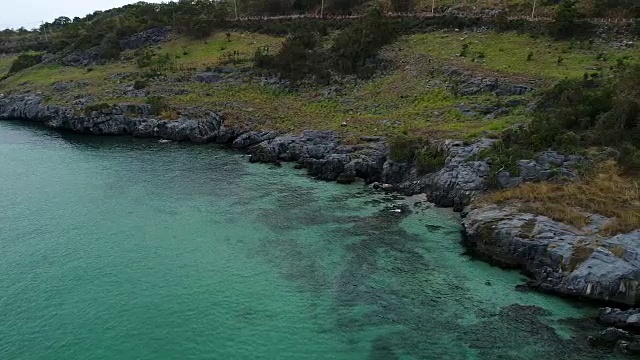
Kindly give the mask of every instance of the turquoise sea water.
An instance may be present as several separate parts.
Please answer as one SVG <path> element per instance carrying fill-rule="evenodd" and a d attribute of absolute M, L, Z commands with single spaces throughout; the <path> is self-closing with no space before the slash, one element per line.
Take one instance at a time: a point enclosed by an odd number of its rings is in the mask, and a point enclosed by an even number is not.
<path fill-rule="evenodd" d="M 358 185 L 345 186 L 315 181 L 292 168 L 250 164 L 244 155 L 209 146 L 167 144 L 123 138 L 102 138 L 62 134 L 20 123 L 0 121 L 0 359 L 541 359 L 601 358 L 583 342 L 589 321 L 571 320 L 589 315 L 594 311 L 556 298 L 513 290 L 523 279 L 518 273 L 502 271 L 462 255 L 457 215 L 421 202 L 414 206 L 406 199 L 379 194 Z M 401 213 L 389 211 L 391 206 L 409 206 Z"/>

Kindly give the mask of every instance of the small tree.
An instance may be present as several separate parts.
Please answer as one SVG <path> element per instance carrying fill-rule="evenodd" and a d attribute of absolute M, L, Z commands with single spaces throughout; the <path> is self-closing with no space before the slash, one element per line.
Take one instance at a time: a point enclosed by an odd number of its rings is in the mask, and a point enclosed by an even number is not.
<path fill-rule="evenodd" d="M 561 36 L 567 36 L 573 34 L 573 29 L 579 16 L 578 11 L 577 4 L 577 0 L 562 0 L 557 9 L 555 15 L 556 35 Z"/>

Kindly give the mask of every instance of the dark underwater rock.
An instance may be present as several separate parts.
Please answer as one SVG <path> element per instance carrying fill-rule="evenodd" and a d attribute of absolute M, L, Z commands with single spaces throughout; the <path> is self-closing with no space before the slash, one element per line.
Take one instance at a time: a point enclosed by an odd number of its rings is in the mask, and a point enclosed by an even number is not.
<path fill-rule="evenodd" d="M 640 309 L 633 309 L 623 310 L 607 307 L 599 309 L 597 321 L 601 324 L 607 326 L 612 326 L 618 328 L 636 332 L 640 332 Z"/>

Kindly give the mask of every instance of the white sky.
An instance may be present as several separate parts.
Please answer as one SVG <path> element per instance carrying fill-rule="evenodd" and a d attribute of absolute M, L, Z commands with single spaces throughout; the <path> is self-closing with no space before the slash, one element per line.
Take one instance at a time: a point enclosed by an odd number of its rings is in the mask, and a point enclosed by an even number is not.
<path fill-rule="evenodd" d="M 0 0 L 0 29 L 11 28 L 18 28 L 22 26 L 28 29 L 38 27 L 41 21 L 51 21 L 60 16 L 66 16 L 72 18 L 76 16 L 82 17 L 97 10 L 105 10 L 137 2 L 136 0 Z M 161 1 L 146 0 L 146 2 L 159 2 Z"/>

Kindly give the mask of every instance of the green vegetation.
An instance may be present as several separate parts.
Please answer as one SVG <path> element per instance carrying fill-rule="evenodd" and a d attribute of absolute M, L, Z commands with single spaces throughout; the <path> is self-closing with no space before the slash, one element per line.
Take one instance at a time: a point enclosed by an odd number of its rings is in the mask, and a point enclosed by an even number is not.
<path fill-rule="evenodd" d="M 13 62 L 8 70 L 8 74 L 12 74 L 20 71 L 34 66 L 40 63 L 42 59 L 43 54 L 39 53 L 25 53 L 19 55 Z"/>
<path fill-rule="evenodd" d="M 156 52 L 160 54 L 168 53 L 171 57 L 175 59 L 176 64 L 179 68 L 190 69 L 204 69 L 208 67 L 212 67 L 219 66 L 221 61 L 228 58 L 228 54 L 238 53 L 239 57 L 245 60 L 243 65 L 250 65 L 252 57 L 257 49 L 270 49 L 275 52 L 281 47 L 283 40 L 282 38 L 259 34 L 231 32 L 225 33 L 219 32 L 201 41 L 194 41 L 185 37 L 179 37 L 168 42 L 162 44 Z"/>
<path fill-rule="evenodd" d="M 374 8 L 365 16 L 355 20 L 352 24 L 331 37 L 307 31 L 297 33 L 287 38 L 279 52 L 271 55 L 263 48 L 259 48 L 254 57 L 255 64 L 266 69 L 274 70 L 284 77 L 296 82 L 309 78 L 321 83 L 329 84 L 332 72 L 346 75 L 355 74 L 362 78 L 371 77 L 375 71 L 375 66 L 368 66 L 367 61 L 375 57 L 380 49 L 392 41 L 395 36 L 395 32 L 383 15 L 380 9 Z"/>
<path fill-rule="evenodd" d="M 606 72 L 620 60 L 627 63 L 640 63 L 640 48 L 616 49 L 605 44 L 586 41 L 554 41 L 546 37 L 533 38 L 529 36 L 515 33 L 497 33 L 493 32 L 464 34 L 445 32 L 435 32 L 409 36 L 401 46 L 406 44 L 408 52 L 415 52 L 435 57 L 435 58 L 480 71 L 484 69 L 530 78 L 542 78 L 557 79 L 582 77 L 585 72 Z M 468 43 L 468 51 L 471 55 L 466 57 L 459 57 L 460 49 Z M 483 53 L 483 59 L 473 55 Z M 562 63 L 558 64 L 558 57 L 563 57 Z"/>
<path fill-rule="evenodd" d="M 577 0 L 561 0 L 556 10 L 554 20 L 556 29 L 555 30 L 557 36 L 562 37 L 569 37 L 575 33 L 576 29 L 576 22 L 578 21 L 579 17 L 578 9 L 577 4 Z"/>
<path fill-rule="evenodd" d="M 393 160 L 398 162 L 415 163 L 420 174 L 427 174 L 438 170 L 444 165 L 446 158 L 444 151 L 424 138 L 417 137 L 413 137 L 403 134 L 391 138 L 389 143 L 390 149 L 389 157 Z"/>
<path fill-rule="evenodd" d="M 1 77 L 7 74 L 10 68 L 12 63 L 15 61 L 16 57 L 14 56 L 3 56 L 5 57 L 0 57 L 0 77 Z"/>
<path fill-rule="evenodd" d="M 169 110 L 169 106 L 167 102 L 164 97 L 158 96 L 149 96 L 151 97 L 147 97 L 146 102 L 151 108 L 151 114 L 156 115 L 160 115 L 164 112 L 168 110 Z"/>
<path fill-rule="evenodd" d="M 537 38 L 511 33 L 487 33 L 467 35 L 466 40 L 460 40 L 461 34 L 440 32 L 405 36 L 383 49 L 379 57 L 394 68 L 368 81 L 350 81 L 338 84 L 341 90 L 334 95 L 323 95 L 323 88 L 303 87 L 293 91 L 282 88 L 263 85 L 248 78 L 242 83 L 224 81 L 212 84 L 202 84 L 189 81 L 176 83 L 157 78 L 162 73 L 189 79 L 195 71 L 213 70 L 222 65 L 230 52 L 237 52 L 241 61 L 232 67 L 239 68 L 252 66 L 252 55 L 265 49 L 271 54 L 279 54 L 284 38 L 252 33 L 219 32 L 205 39 L 193 40 L 180 35 L 158 46 L 135 52 L 130 50 L 121 55 L 124 60 L 86 69 L 42 64 L 13 75 L 0 83 L 4 92 L 34 91 L 49 94 L 51 103 L 67 104 L 78 98 L 89 96 L 111 103 L 142 103 L 144 99 L 127 97 L 120 89 L 127 84 L 136 90 L 145 82 L 144 90 L 150 95 L 177 93 L 165 98 L 170 108 L 197 107 L 228 111 L 238 121 L 251 122 L 254 126 L 292 131 L 304 129 L 331 129 L 348 133 L 374 135 L 397 135 L 407 132 L 414 136 L 472 138 L 480 136 L 496 136 L 509 127 L 528 120 L 528 116 L 522 107 L 515 107 L 509 114 L 489 119 L 480 114 L 461 113 L 461 107 L 503 106 L 501 97 L 490 94 L 458 96 L 444 85 L 451 80 L 439 73 L 442 62 L 446 61 L 484 76 L 500 78 L 511 83 L 532 83 L 537 88 L 558 78 L 582 79 L 587 68 L 599 63 L 603 66 L 602 75 L 612 72 L 606 66 L 617 67 L 617 59 L 628 57 L 625 63 L 630 64 L 637 59 L 638 49 L 618 50 L 603 44 L 585 44 L 542 37 Z M 72 88 L 66 92 L 51 92 L 51 86 L 59 81 L 83 82 L 85 86 Z M 456 56 L 463 43 L 469 43 L 471 57 L 463 58 Z M 554 64 L 559 53 L 567 59 L 562 67 Z M 527 102 L 532 95 L 514 98 Z M 527 61 L 527 53 L 534 51 L 532 61 Z M 484 58 L 471 62 L 482 51 Z M 140 66 L 139 60 L 146 56 L 147 63 Z M 608 61 L 596 60 L 604 54 Z"/>
<path fill-rule="evenodd" d="M 604 166 L 596 169 L 584 169 L 583 180 L 568 184 L 551 184 L 547 183 L 525 184 L 517 188 L 499 191 L 488 196 L 487 200 L 495 202 L 515 201 L 526 204 L 526 210 L 580 227 L 588 226 L 589 220 L 585 214 L 599 214 L 613 219 L 601 232 L 608 235 L 628 232 L 640 227 L 640 195 L 638 191 L 638 176 L 640 172 L 640 65 L 618 70 L 615 75 L 606 79 L 585 77 L 581 80 L 564 80 L 544 93 L 531 122 L 519 127 L 508 129 L 494 146 L 478 155 L 481 158 L 491 157 L 493 174 L 505 169 L 513 175 L 518 175 L 515 160 L 533 158 L 536 152 L 548 149 L 560 150 L 566 153 L 592 153 L 590 157 L 595 162 L 610 158 Z"/>
<path fill-rule="evenodd" d="M 597 79 L 566 80 L 559 83 L 543 95 L 533 119 L 527 126 L 515 128 L 505 131 L 502 139 L 492 152 L 505 161 L 503 154 L 508 154 L 512 157 L 520 159 L 521 152 L 534 152 L 551 148 L 570 153 L 591 147 L 608 147 L 616 149 L 616 159 L 627 170 L 634 173 L 640 171 L 640 65 L 618 71 L 611 79 Z M 502 161 L 497 161 L 496 166 L 510 167 Z"/>

